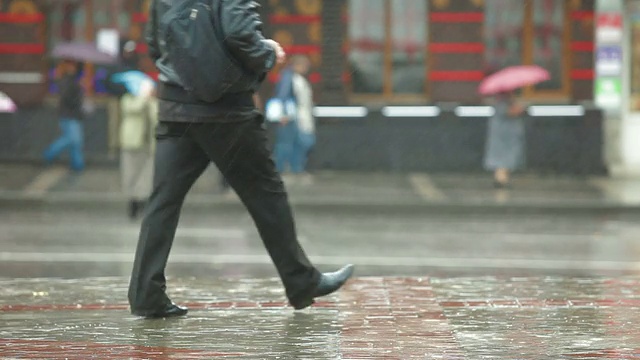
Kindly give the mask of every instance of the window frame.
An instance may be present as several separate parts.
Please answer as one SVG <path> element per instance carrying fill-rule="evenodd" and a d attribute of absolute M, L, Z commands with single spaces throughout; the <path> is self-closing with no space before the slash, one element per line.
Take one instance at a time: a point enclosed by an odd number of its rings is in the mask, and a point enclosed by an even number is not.
<path fill-rule="evenodd" d="M 570 46 L 572 36 L 571 31 L 570 3 L 567 1 L 562 1 L 563 7 L 563 28 L 561 62 L 562 69 L 561 88 L 556 90 L 536 90 L 534 86 L 528 86 L 523 89 L 523 96 L 528 99 L 537 100 L 543 99 L 546 100 L 552 99 L 556 100 L 565 99 L 569 99 L 571 91 L 571 83 L 570 74 L 572 59 L 572 54 Z M 522 40 L 523 45 L 521 54 L 523 65 L 534 65 L 534 40 L 535 34 L 533 6 L 524 6 L 524 18 Z"/>
<path fill-rule="evenodd" d="M 426 44 L 423 50 L 425 58 L 424 63 L 424 91 L 421 93 L 393 93 L 393 70 L 392 7 L 391 0 L 384 0 L 384 17 L 385 35 L 383 59 L 383 85 L 381 93 L 363 93 L 353 92 L 353 81 L 348 81 L 346 87 L 348 100 L 352 103 L 374 103 L 379 102 L 401 104 L 410 104 L 423 103 L 429 100 L 430 86 L 428 79 L 428 75 L 430 60 L 428 56 L 428 48 L 431 41 L 431 33 L 429 30 L 429 23 L 426 27 L 427 31 L 425 35 Z M 349 57 L 351 49 L 351 36 L 347 28 L 347 58 Z M 426 12 L 423 19 L 428 22 L 429 16 L 429 2 L 426 0 Z"/>

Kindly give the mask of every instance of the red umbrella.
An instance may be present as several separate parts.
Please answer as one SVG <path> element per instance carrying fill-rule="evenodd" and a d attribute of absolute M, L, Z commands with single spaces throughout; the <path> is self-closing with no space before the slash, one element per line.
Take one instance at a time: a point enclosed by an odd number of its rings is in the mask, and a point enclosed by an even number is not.
<path fill-rule="evenodd" d="M 531 66 L 512 66 L 499 71 L 489 76 L 483 80 L 479 87 L 479 93 L 483 95 L 493 95 L 502 92 L 511 91 L 516 89 L 546 81 L 550 79 L 550 75 L 548 71 L 539 66 L 533 65 Z"/>

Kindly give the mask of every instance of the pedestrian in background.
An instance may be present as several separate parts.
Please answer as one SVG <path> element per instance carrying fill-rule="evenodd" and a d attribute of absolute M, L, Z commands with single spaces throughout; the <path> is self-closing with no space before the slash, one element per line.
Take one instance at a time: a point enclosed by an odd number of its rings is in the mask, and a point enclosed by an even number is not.
<path fill-rule="evenodd" d="M 82 171 L 85 165 L 83 151 L 83 141 L 84 137 L 83 132 L 82 121 L 84 117 L 84 92 L 80 84 L 81 68 L 81 64 L 77 62 L 69 60 L 63 60 L 56 69 L 56 79 L 59 91 L 59 97 L 58 113 L 61 135 L 48 147 L 44 153 L 44 159 L 47 164 L 51 163 L 59 157 L 61 153 L 68 150 L 71 163 L 71 168 L 76 171 Z"/>
<path fill-rule="evenodd" d="M 495 114 L 489 119 L 484 161 L 484 168 L 494 172 L 494 186 L 497 188 L 505 188 L 510 186 L 510 179 L 512 171 L 522 168 L 525 163 L 525 137 L 524 106 L 518 101 L 515 91 L 501 93 L 496 95 Z"/>
<path fill-rule="evenodd" d="M 305 179 L 309 179 L 306 169 L 309 152 L 315 144 L 315 122 L 313 116 L 313 95 L 311 86 L 306 77 L 310 69 L 311 64 L 308 58 L 304 56 L 295 56 L 291 58 L 290 66 L 281 72 L 280 78 L 275 90 L 275 98 L 281 100 L 283 104 L 294 103 L 295 107 L 294 114 L 282 116 L 277 132 L 274 153 L 277 168 L 280 173 L 285 173 L 288 167 L 291 172 L 296 175 L 305 175 Z"/>
<path fill-rule="evenodd" d="M 118 98 L 130 92 L 127 84 L 121 81 L 116 81 L 119 75 L 126 72 L 139 70 L 138 61 L 138 54 L 135 52 L 136 48 L 136 44 L 133 40 L 122 39 L 120 46 L 119 59 L 118 63 L 109 67 L 108 70 L 105 81 L 105 87 L 108 93 Z"/>
<path fill-rule="evenodd" d="M 125 94 L 121 97 L 120 104 L 121 121 L 119 132 L 119 142 L 121 151 L 120 162 L 122 184 L 124 192 L 129 199 L 128 216 L 132 219 L 136 219 L 143 208 L 151 192 L 153 177 L 153 161 L 155 146 L 154 132 L 157 121 L 157 101 L 154 96 L 155 84 L 150 78 L 140 78 L 137 90 Z"/>
<path fill-rule="evenodd" d="M 185 315 L 188 310 L 173 303 L 166 293 L 165 270 L 185 197 L 192 186 L 210 164 L 215 163 L 250 213 L 283 284 L 290 304 L 297 310 L 313 305 L 314 298 L 337 291 L 353 274 L 353 266 L 349 265 L 334 273 L 322 273 L 310 262 L 298 241 L 293 217 L 284 186 L 270 157 L 262 115 L 256 110 L 253 95 L 262 81 L 275 64 L 284 62 L 286 56 L 281 46 L 273 40 L 264 38 L 261 29 L 261 20 L 256 2 L 251 0 L 221 1 L 219 6 L 207 7 L 195 2 L 172 2 L 153 0 L 150 6 L 146 37 L 150 55 L 160 71 L 158 88 L 159 108 L 153 189 L 141 227 L 128 293 L 131 312 L 136 315 L 152 318 Z M 196 76 L 204 71 L 222 78 L 230 74 L 238 75 L 232 84 L 206 82 L 214 79 Z M 207 59 L 175 52 L 186 48 L 193 53 L 205 53 Z M 232 64 L 224 68 L 211 67 L 219 62 Z M 228 51 L 207 51 L 223 45 Z M 196 43 L 196 39 L 214 39 L 206 43 Z M 183 16 L 190 16 L 191 22 L 179 21 Z M 193 38 L 192 31 L 205 32 Z M 187 37 L 195 40 L 189 43 L 183 40 Z M 211 23 L 212 19 L 220 19 L 220 23 Z M 167 42 L 167 32 L 172 35 Z"/>

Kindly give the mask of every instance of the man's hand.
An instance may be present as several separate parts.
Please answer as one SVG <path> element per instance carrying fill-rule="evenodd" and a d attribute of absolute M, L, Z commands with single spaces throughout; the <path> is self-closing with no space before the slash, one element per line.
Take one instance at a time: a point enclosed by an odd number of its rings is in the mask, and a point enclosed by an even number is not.
<path fill-rule="evenodd" d="M 280 64 L 284 63 L 286 60 L 286 54 L 281 45 L 277 42 L 272 39 L 265 39 L 263 41 L 273 48 L 276 54 L 277 63 Z"/>

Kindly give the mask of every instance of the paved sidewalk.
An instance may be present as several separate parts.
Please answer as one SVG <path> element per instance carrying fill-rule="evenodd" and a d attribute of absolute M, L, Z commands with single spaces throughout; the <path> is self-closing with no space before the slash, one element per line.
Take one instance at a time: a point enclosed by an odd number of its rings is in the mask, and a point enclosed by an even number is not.
<path fill-rule="evenodd" d="M 583 209 L 640 209 L 640 179 L 613 179 L 605 177 L 584 178 L 565 176 L 540 176 L 528 174 L 515 175 L 511 190 L 494 190 L 490 174 L 427 174 L 423 173 L 407 174 L 336 172 L 321 172 L 313 175 L 311 179 L 303 179 L 286 176 L 286 183 L 293 204 L 299 206 L 329 207 L 424 208 L 492 208 Z M 118 169 L 113 167 L 90 168 L 81 174 L 75 174 L 62 167 L 43 168 L 35 165 L 13 164 L 1 164 L 0 169 L 0 204 L 23 203 L 93 206 L 103 206 L 111 204 L 122 206 L 126 199 L 120 190 L 120 175 Z M 239 204 L 237 197 L 222 192 L 219 183 L 219 174 L 211 167 L 196 183 L 187 200 L 187 205 L 219 206 Z"/>
<path fill-rule="evenodd" d="M 190 306 L 191 311 L 185 319 L 145 320 L 129 315 L 126 303 L 126 278 L 93 278 L 77 280 L 49 279 L 0 279 L 0 359 L 211 359 L 215 358 L 248 359 L 593 359 L 636 359 L 640 357 L 640 278 L 464 278 L 366 277 L 353 279 L 340 293 L 328 297 L 310 309 L 296 313 L 286 306 L 279 282 L 275 279 L 170 279 L 169 288 L 174 300 Z"/>

